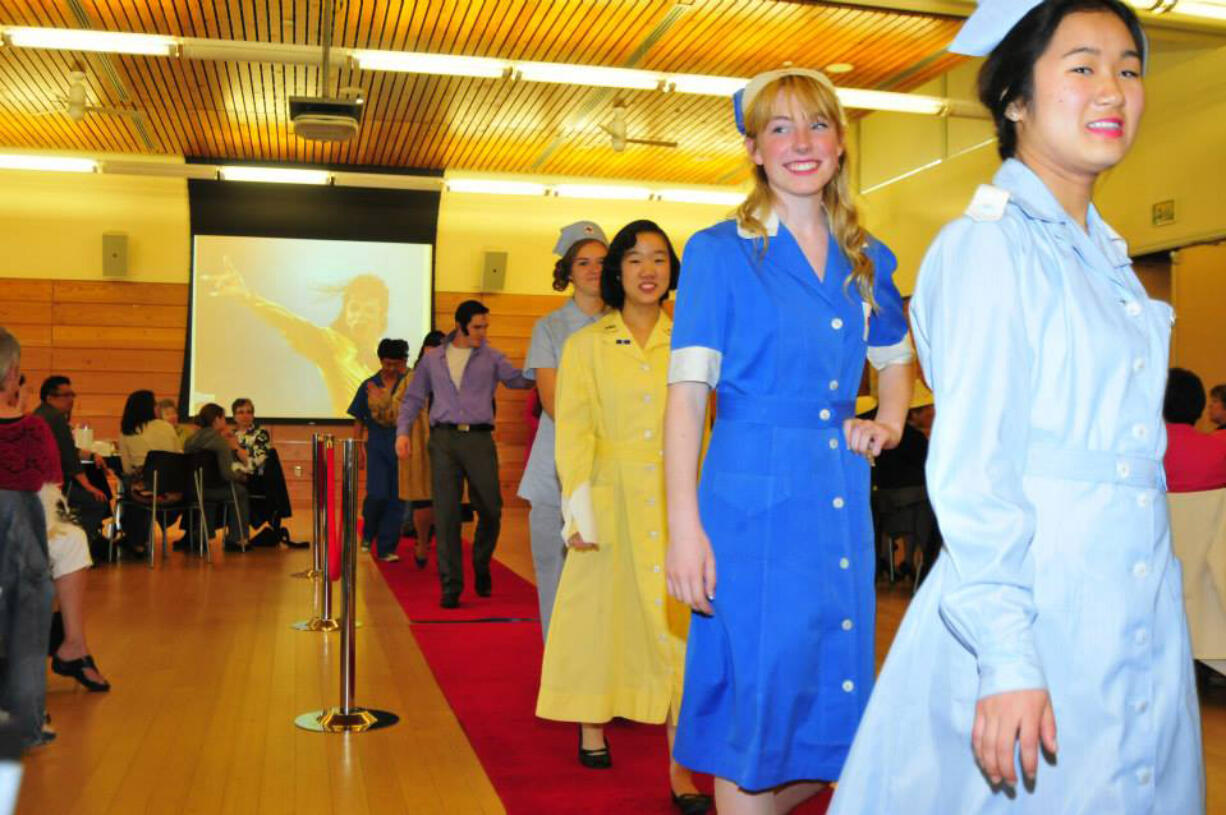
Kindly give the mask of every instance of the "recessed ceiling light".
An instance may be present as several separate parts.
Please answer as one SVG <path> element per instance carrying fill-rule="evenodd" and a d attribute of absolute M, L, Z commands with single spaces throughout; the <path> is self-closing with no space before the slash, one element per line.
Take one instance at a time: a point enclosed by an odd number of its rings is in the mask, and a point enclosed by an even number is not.
<path fill-rule="evenodd" d="M 833 63 L 826 66 L 825 71 L 826 73 L 837 74 L 843 74 L 851 72 L 854 68 L 854 64 L 843 62 L 838 63 Z"/>

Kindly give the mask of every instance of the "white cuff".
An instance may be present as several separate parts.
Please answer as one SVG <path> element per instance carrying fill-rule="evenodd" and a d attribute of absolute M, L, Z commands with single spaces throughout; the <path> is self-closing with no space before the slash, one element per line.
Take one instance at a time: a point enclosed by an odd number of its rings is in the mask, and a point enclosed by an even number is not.
<path fill-rule="evenodd" d="M 869 346 L 867 350 L 867 356 L 870 363 L 878 372 L 889 366 L 907 364 L 914 361 L 915 355 L 909 332 L 900 342 L 889 346 Z"/>
<path fill-rule="evenodd" d="M 722 361 L 722 353 L 713 349 L 699 346 L 693 346 L 671 350 L 668 379 L 669 384 L 684 382 L 703 382 L 713 389 L 719 383 Z"/>
<path fill-rule="evenodd" d="M 569 497 L 563 496 L 561 506 L 564 523 L 562 534 L 563 542 L 568 543 L 570 538 L 577 532 L 585 542 L 594 543 L 598 541 L 590 484 L 585 481 L 578 486 Z"/>

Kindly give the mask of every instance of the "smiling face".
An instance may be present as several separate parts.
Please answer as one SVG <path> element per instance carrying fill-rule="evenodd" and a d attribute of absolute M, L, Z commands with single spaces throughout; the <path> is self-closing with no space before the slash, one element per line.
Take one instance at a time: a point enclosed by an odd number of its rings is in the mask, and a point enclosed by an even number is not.
<path fill-rule="evenodd" d="M 601 290 L 600 285 L 602 263 L 607 253 L 607 248 L 598 241 L 589 241 L 579 248 L 571 265 L 570 272 L 571 281 L 577 293 L 581 293 L 591 297 L 600 297 Z"/>
<path fill-rule="evenodd" d="M 784 197 L 802 197 L 819 196 L 838 171 L 839 163 L 844 151 L 836 123 L 820 112 L 807 110 L 795 94 L 784 92 L 776 93 L 769 118 L 755 136 L 746 138 L 746 147 L 754 163 L 762 167 L 772 192 Z"/>
<path fill-rule="evenodd" d="M 627 303 L 646 305 L 658 304 L 668 289 L 671 273 L 671 264 L 668 246 L 661 234 L 653 232 L 641 232 L 636 235 L 636 244 L 626 251 L 621 260 L 621 280 Z"/>
<path fill-rule="evenodd" d="M 242 404 L 233 409 L 233 414 L 236 425 L 241 429 L 245 430 L 254 424 L 254 407 L 250 404 Z"/>
<path fill-rule="evenodd" d="M 1141 58 L 1132 36 L 1124 22 L 1110 11 L 1076 12 L 1064 18 L 1034 68 L 1033 96 L 1028 105 L 1014 104 L 1005 113 L 1018 124 L 1018 156 L 1033 168 L 1048 168 L 1066 176 L 1092 178 L 1121 162 L 1133 142 L 1145 106 Z"/>

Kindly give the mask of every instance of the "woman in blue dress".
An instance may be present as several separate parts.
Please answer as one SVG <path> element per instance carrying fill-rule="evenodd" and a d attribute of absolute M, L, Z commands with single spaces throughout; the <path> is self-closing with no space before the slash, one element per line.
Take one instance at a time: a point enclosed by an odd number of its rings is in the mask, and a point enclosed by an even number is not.
<path fill-rule="evenodd" d="M 963 28 L 950 50 L 989 57 L 980 74 L 980 96 L 995 118 L 1003 164 L 990 186 L 981 186 L 965 215 L 944 228 L 923 261 L 911 310 L 919 355 L 935 396 L 936 413 L 927 465 L 928 486 L 946 546 L 899 628 L 836 792 L 831 815 L 868 813 L 1082 815 L 1196 815 L 1204 812 L 1204 777 L 1197 703 L 1178 566 L 1170 547 L 1162 458 L 1166 440 L 1161 416 L 1172 310 L 1149 299 L 1132 270 L 1126 247 L 1090 203 L 1096 177 L 1125 158 L 1143 112 L 1145 40 L 1133 11 L 1117 0 L 985 0 Z"/>
<path fill-rule="evenodd" d="M 889 250 L 864 231 L 849 193 L 845 118 L 829 79 L 817 71 L 790 68 L 758 75 L 733 101 L 753 168 L 755 187 L 733 219 L 694 234 L 685 250 L 673 335 L 665 426 L 665 456 L 670 539 L 667 567 L 670 594 L 694 608 L 675 755 L 679 764 L 716 775 L 717 808 L 722 815 L 785 810 L 837 777 L 873 685 L 874 561 L 869 503 L 869 458 L 899 440 L 910 396 L 913 357 L 899 293 L 890 278 L 897 263 Z M 879 373 L 880 408 L 876 422 L 852 417 L 867 354 Z M 717 392 L 716 420 L 696 486 L 705 405 L 711 389 Z"/>

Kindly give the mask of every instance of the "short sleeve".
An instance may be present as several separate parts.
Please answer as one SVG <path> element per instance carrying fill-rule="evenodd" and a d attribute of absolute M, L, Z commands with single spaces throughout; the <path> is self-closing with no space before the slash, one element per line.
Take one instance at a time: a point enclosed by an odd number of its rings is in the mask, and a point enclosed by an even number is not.
<path fill-rule="evenodd" d="M 906 316 L 901 295 L 893 279 L 897 266 L 897 260 L 889 248 L 875 241 L 869 249 L 874 263 L 874 284 L 873 291 L 877 309 L 866 314 L 868 355 L 870 362 L 878 371 L 892 365 L 911 363 L 915 356 L 909 336 Z"/>
<path fill-rule="evenodd" d="M 727 346 L 727 335 L 732 297 L 720 254 L 720 241 L 708 230 L 694 235 L 687 244 L 682 261 L 671 343 L 668 383 L 701 382 L 713 388 L 719 383 L 723 354 Z"/>
<path fill-rule="evenodd" d="M 347 410 L 348 415 L 365 422 L 369 420 L 371 416 L 369 408 L 365 379 L 359 386 Z"/>
<path fill-rule="evenodd" d="M 528 378 L 535 379 L 535 370 L 541 368 L 557 370 L 560 360 L 560 344 L 556 343 L 550 323 L 552 315 L 546 315 L 536 321 L 533 328 L 524 366 L 523 375 Z"/>

